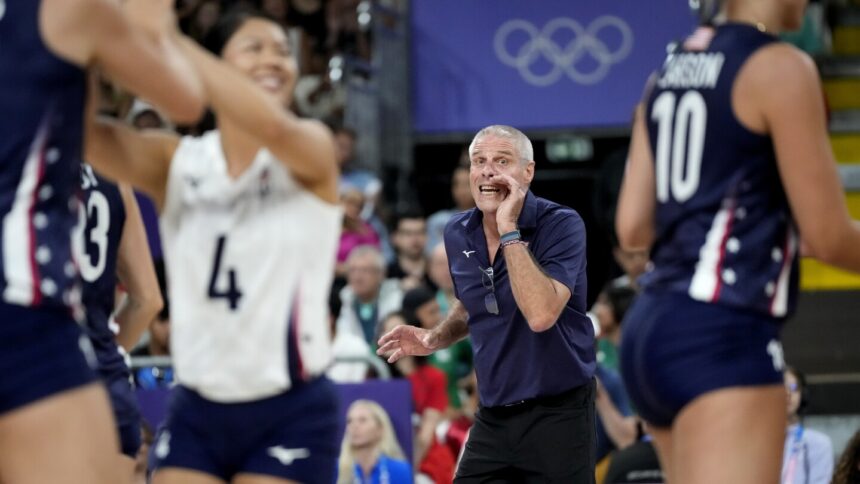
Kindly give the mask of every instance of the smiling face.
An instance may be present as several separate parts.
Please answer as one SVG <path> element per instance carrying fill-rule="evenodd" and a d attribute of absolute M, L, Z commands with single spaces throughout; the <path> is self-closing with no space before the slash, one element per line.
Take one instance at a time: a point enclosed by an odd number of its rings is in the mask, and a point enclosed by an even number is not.
<path fill-rule="evenodd" d="M 510 139 L 491 134 L 487 134 L 475 140 L 470 155 L 470 180 L 471 192 L 478 208 L 485 213 L 495 213 L 501 203 L 508 194 L 508 187 L 500 177 L 502 173 L 510 176 L 524 188 L 528 187 L 534 176 L 534 161 L 523 162 L 515 144 Z"/>
<path fill-rule="evenodd" d="M 285 30 L 274 22 L 261 18 L 248 18 L 230 38 L 223 48 L 222 56 L 225 61 L 241 71 L 267 92 L 273 95 L 285 106 L 289 105 L 298 74 L 298 68 Z"/>

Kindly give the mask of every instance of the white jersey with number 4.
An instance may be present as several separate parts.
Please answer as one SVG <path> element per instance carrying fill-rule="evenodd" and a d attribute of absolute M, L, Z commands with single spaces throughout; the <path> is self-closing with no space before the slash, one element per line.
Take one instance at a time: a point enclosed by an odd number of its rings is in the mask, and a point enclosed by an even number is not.
<path fill-rule="evenodd" d="M 265 149 L 260 150 L 250 167 L 237 178 L 230 177 L 217 130 L 198 138 L 184 137 L 172 159 L 161 226 L 168 268 L 172 328 L 171 347 L 178 382 L 213 401 L 238 402 L 264 398 L 289 390 L 297 378 L 308 378 L 323 374 L 331 359 L 327 301 L 331 285 L 342 216 L 339 206 L 326 203 L 300 185 L 285 166 Z"/>

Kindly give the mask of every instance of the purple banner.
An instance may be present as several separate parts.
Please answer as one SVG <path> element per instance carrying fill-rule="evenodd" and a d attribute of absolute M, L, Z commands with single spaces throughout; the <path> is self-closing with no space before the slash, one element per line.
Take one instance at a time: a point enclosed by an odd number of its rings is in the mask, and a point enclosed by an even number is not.
<path fill-rule="evenodd" d="M 413 123 L 416 131 L 422 133 L 473 132 L 488 124 L 507 124 L 526 129 L 587 128 L 628 126 L 649 74 L 656 69 L 665 57 L 667 45 L 688 35 L 696 25 L 685 0 L 417 0 L 412 2 L 412 57 Z"/>

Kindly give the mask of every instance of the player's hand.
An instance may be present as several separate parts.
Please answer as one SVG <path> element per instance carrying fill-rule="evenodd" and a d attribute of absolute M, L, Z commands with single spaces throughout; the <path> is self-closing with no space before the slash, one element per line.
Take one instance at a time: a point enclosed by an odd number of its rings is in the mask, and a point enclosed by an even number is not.
<path fill-rule="evenodd" d="M 507 195 L 497 209 L 496 217 L 499 234 L 502 235 L 517 229 L 517 222 L 525 200 L 527 190 L 509 175 L 500 173 L 494 177 L 501 181 L 506 187 L 507 191 Z"/>
<path fill-rule="evenodd" d="M 176 30 L 177 21 L 174 9 L 175 0 L 125 0 L 123 7 L 129 21 L 147 33 L 155 37 L 160 37 L 168 35 L 172 33 Z"/>
<path fill-rule="evenodd" d="M 393 363 L 406 356 L 426 356 L 434 352 L 438 347 L 438 343 L 434 341 L 431 331 L 421 328 L 405 325 L 400 325 L 384 335 L 379 339 L 378 344 L 377 354 L 386 358 L 389 363 Z"/>

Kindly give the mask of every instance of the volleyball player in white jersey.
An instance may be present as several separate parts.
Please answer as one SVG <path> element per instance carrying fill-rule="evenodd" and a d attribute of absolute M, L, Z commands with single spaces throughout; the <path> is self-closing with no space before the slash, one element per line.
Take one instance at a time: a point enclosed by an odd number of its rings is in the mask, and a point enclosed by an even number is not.
<path fill-rule="evenodd" d="M 322 376 L 330 360 L 327 305 L 341 218 L 337 202 L 337 173 L 332 136 L 322 123 L 297 118 L 287 110 L 297 76 L 297 66 L 284 27 L 254 11 L 239 8 L 223 16 L 206 45 L 224 60 L 220 61 L 189 40 L 185 51 L 203 80 L 219 129 L 196 138 L 136 132 L 121 124 L 101 121 L 92 124 L 93 140 L 100 154 L 92 160 L 107 175 L 125 179 L 153 196 L 162 213 L 161 224 L 167 262 L 172 318 L 171 346 L 179 386 L 172 399 L 167 424 L 154 443 L 156 484 L 332 482 L 337 455 L 336 400 L 332 384 Z"/>
<path fill-rule="evenodd" d="M 165 0 L 127 0 L 121 8 L 116 0 L 0 0 L 0 481 L 7 484 L 52 483 L 85 484 L 118 483 L 114 460 L 119 449 L 104 388 L 95 381 L 91 348 L 78 325 L 82 322 L 78 268 L 72 254 L 74 228 L 80 215 L 77 197 L 83 142 L 87 68 L 94 67 L 161 106 L 175 120 L 193 122 L 203 109 L 200 83 L 172 40 L 174 33 L 172 2 Z"/>

